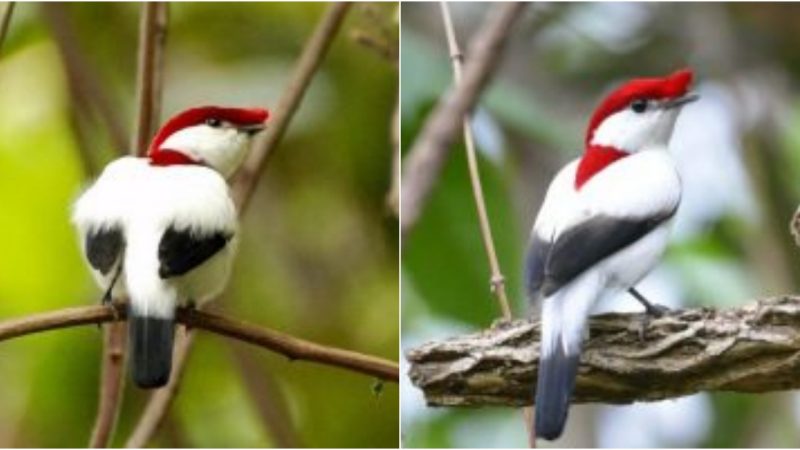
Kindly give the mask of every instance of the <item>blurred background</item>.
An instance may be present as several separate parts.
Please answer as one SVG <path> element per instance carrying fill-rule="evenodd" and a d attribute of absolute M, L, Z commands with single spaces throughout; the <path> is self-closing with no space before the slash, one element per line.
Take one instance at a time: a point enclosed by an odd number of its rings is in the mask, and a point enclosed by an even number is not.
<path fill-rule="evenodd" d="M 580 155 L 587 119 L 602 96 L 627 78 L 664 75 L 684 66 L 692 66 L 701 100 L 683 109 L 670 144 L 684 181 L 684 195 L 665 260 L 639 287 L 653 300 L 672 307 L 706 305 L 720 308 L 736 306 L 760 297 L 796 292 L 800 286 L 800 254 L 788 232 L 788 223 L 800 199 L 800 38 L 797 29 L 800 5 L 760 3 L 612 3 L 532 4 L 517 24 L 499 70 L 482 98 L 474 119 L 486 200 L 503 271 L 518 316 L 529 313 L 520 272 L 528 233 L 551 177 L 564 163 Z M 402 268 L 402 348 L 407 349 L 428 341 L 487 327 L 500 313 L 489 291 L 488 270 L 467 175 L 463 147 L 455 148 L 419 223 L 404 243 Z M 573 408 L 564 438 L 547 446 L 660 447 L 787 447 L 800 443 L 800 393 L 782 392 L 763 395 L 701 394 L 675 400 L 629 406 L 581 405 Z M 451 68 L 438 4 L 404 4 L 402 8 L 402 143 L 406 149 L 412 144 L 428 112 L 451 83 Z M 405 379 L 402 386 L 402 441 L 406 447 L 512 447 L 527 444 L 521 411 L 498 408 L 470 409 L 428 409 L 420 392 Z M 451 3 L 456 31 L 463 49 L 486 14 L 487 4 Z M 624 296 L 614 304 L 601 305 L 602 309 L 639 311 L 640 305 Z"/>
<path fill-rule="evenodd" d="M 214 307 L 226 314 L 317 342 L 398 360 L 398 221 L 388 213 L 384 202 L 391 181 L 391 117 L 397 101 L 397 5 L 354 5 L 264 176 L 244 218 L 242 241 L 228 295 Z M 100 167 L 127 148 L 135 118 L 135 74 L 140 5 L 130 3 L 48 5 L 17 3 L 8 36 L 0 51 L 0 234 L 0 320 L 64 307 L 97 303 L 101 296 L 84 265 L 69 218 L 71 203 L 88 181 L 93 158 Z M 246 447 L 279 446 L 396 447 L 398 432 L 398 388 L 395 384 L 377 385 L 373 378 L 334 368 L 298 361 L 200 331 L 178 396 L 153 446 Z M 275 107 L 304 43 L 324 11 L 326 4 L 184 3 L 170 5 L 170 21 L 166 48 L 163 119 L 189 106 L 212 104 Z M 102 333 L 96 326 L 83 326 L 0 341 L 0 447 L 81 447 L 87 444 L 96 409 Z M 148 396 L 128 386 L 114 445 L 122 445 Z M 86 148 L 90 158 L 80 158 L 78 148 Z"/>

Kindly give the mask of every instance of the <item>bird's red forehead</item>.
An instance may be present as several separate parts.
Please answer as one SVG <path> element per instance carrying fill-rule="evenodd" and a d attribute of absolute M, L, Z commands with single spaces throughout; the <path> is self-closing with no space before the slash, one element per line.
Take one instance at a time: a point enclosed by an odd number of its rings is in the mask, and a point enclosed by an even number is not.
<path fill-rule="evenodd" d="M 693 72 L 689 69 L 682 69 L 664 77 L 658 78 L 645 78 L 633 79 L 609 94 L 596 110 L 590 121 L 586 136 L 587 144 L 590 142 L 592 133 L 603 120 L 612 114 L 625 108 L 635 99 L 641 98 L 659 100 L 670 99 L 680 97 L 686 94 L 693 79 Z"/>

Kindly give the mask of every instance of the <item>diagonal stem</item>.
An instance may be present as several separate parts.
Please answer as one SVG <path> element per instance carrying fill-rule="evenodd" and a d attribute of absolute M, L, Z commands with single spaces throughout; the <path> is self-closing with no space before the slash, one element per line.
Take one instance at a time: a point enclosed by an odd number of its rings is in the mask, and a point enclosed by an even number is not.
<path fill-rule="evenodd" d="M 140 31 L 139 56 L 137 84 L 139 112 L 132 153 L 140 155 L 145 152 L 147 145 L 156 128 L 160 112 L 163 71 L 163 57 L 166 33 L 167 3 L 145 3 L 143 7 Z M 121 405 L 124 380 L 127 326 L 124 322 L 111 325 L 105 329 L 104 352 L 102 366 L 99 405 L 90 443 L 91 447 L 107 447 L 111 441 Z"/>
<path fill-rule="evenodd" d="M 473 107 L 491 75 L 498 65 L 502 51 L 508 41 L 513 24 L 520 16 L 525 4 L 513 2 L 499 4 L 493 7 L 483 24 L 471 41 L 470 48 L 471 61 L 464 69 L 463 80 L 446 95 L 441 98 L 411 148 L 403 165 L 403 178 L 401 188 L 401 236 L 406 237 L 419 218 L 436 181 L 443 168 L 456 133 L 465 116 Z"/>
<path fill-rule="evenodd" d="M 15 1 L 11 1 L 7 3 L 6 9 L 5 7 L 2 17 L 0 17 L 0 50 L 2 47 L 2 45 L 7 35 L 10 24 L 11 19 L 15 6 Z"/>
<path fill-rule="evenodd" d="M 259 141 L 235 177 L 233 184 L 233 192 L 234 200 L 240 210 L 244 210 L 255 189 L 256 183 L 267 164 L 277 145 L 282 139 L 309 86 L 312 79 L 330 47 L 351 5 L 347 2 L 331 3 L 312 35 L 307 42 L 293 72 L 288 85 L 284 90 L 275 110 L 275 118 L 269 126 L 263 140 Z"/>
<path fill-rule="evenodd" d="M 232 181 L 232 193 L 241 215 L 246 209 L 259 178 L 293 118 L 312 79 L 324 58 L 350 7 L 350 3 L 332 3 L 328 7 L 312 35 L 305 45 L 288 85 L 278 103 L 273 121 L 264 139 L 258 143 Z M 185 366 L 186 358 L 191 348 L 191 332 L 187 337 L 176 342 L 172 375 L 167 385 L 152 395 L 126 446 L 133 447 L 142 447 L 153 437 L 163 419 L 175 394 Z"/>
<path fill-rule="evenodd" d="M 474 137 L 471 127 L 469 114 L 465 114 L 463 120 L 463 131 L 469 174 L 479 222 L 481 234 L 490 267 L 491 274 L 490 283 L 492 292 L 495 296 L 499 305 L 503 318 L 512 319 L 512 314 L 506 294 L 504 277 L 500 267 L 495 248 L 481 183 L 475 148 Z M 463 57 L 457 41 L 448 4 L 444 2 L 440 2 L 442 16 L 452 62 L 456 87 L 462 83 L 463 75 Z M 528 435 L 529 446 L 534 449 L 536 445 L 535 429 L 533 427 L 533 408 L 523 408 L 523 414 Z"/>
<path fill-rule="evenodd" d="M 166 37 L 168 14 L 167 3 L 159 2 L 145 2 L 143 8 L 140 25 L 140 35 L 138 59 L 137 95 L 138 105 L 138 111 L 137 126 L 131 151 L 138 155 L 143 155 L 146 151 L 149 142 L 158 126 L 161 106 L 163 80 L 164 52 Z"/>

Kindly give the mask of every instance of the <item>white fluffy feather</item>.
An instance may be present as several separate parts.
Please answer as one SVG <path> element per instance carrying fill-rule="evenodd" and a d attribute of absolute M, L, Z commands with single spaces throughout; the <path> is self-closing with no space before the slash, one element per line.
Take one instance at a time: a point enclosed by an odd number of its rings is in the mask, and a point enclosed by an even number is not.
<path fill-rule="evenodd" d="M 564 231 L 597 215 L 634 219 L 647 217 L 659 212 L 674 209 L 680 200 L 681 192 L 680 178 L 672 160 L 665 148 L 653 148 L 621 159 L 598 173 L 576 191 L 574 182 L 578 161 L 573 161 L 563 168 L 551 183 L 532 231 L 543 241 L 554 241 Z M 605 297 L 624 291 L 638 283 L 659 262 L 668 242 L 669 220 L 633 244 L 602 260 L 543 301 L 544 336 L 562 336 L 562 346 L 575 352 L 580 344 L 584 325 L 595 302 Z"/>
<path fill-rule="evenodd" d="M 227 231 L 235 236 L 237 225 L 236 211 L 225 180 L 218 172 L 206 167 L 194 165 L 181 165 L 162 167 L 151 166 L 145 158 L 123 157 L 108 165 L 95 184 L 86 191 L 75 204 L 73 218 L 83 243 L 88 230 L 118 226 L 123 228 L 126 241 L 123 270 L 114 293 L 115 297 L 129 296 L 133 307 L 147 314 L 165 318 L 173 315 L 176 304 L 191 299 L 200 303 L 220 293 L 228 277 L 236 242 L 231 242 L 221 251 L 197 268 L 185 275 L 164 280 L 158 276 L 158 246 L 163 233 L 170 224 L 181 229 L 187 228 L 201 232 Z M 106 290 L 114 271 L 106 275 L 93 271 L 100 287 Z"/>

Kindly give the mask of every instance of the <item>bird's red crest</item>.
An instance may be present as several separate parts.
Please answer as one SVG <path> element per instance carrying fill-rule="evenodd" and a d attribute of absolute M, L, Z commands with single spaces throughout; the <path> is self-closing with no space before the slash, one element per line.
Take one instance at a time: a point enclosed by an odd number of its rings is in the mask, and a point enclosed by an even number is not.
<path fill-rule="evenodd" d="M 680 97 L 686 94 L 693 78 L 693 72 L 689 69 L 683 69 L 661 78 L 645 78 L 633 79 L 609 94 L 596 110 L 590 120 L 585 139 L 586 150 L 576 172 L 575 185 L 578 189 L 595 174 L 607 166 L 628 155 L 628 153 L 611 147 L 591 145 L 594 132 L 601 123 L 609 116 L 627 107 L 634 100 L 639 98 L 657 100 L 670 99 Z"/>
<path fill-rule="evenodd" d="M 625 108 L 635 99 L 640 98 L 660 100 L 674 98 L 685 95 L 693 78 L 693 72 L 689 69 L 682 69 L 665 77 L 657 78 L 644 78 L 634 79 L 626 83 L 608 95 L 595 111 L 590 120 L 586 135 L 585 145 L 589 146 L 594 132 L 603 120 L 612 114 Z"/>
<path fill-rule="evenodd" d="M 172 134 L 182 129 L 201 124 L 210 119 L 216 119 L 229 122 L 238 125 L 253 125 L 266 122 L 270 115 L 268 110 L 260 108 L 229 108 L 214 106 L 205 106 L 186 110 L 173 117 L 163 125 L 154 138 L 148 151 L 148 155 L 153 165 L 161 165 L 188 164 L 194 163 L 188 156 L 180 157 L 173 155 L 181 149 L 165 150 L 160 150 L 161 144 Z"/>

